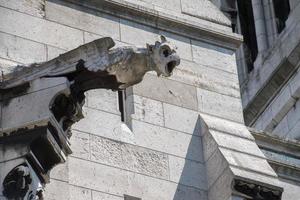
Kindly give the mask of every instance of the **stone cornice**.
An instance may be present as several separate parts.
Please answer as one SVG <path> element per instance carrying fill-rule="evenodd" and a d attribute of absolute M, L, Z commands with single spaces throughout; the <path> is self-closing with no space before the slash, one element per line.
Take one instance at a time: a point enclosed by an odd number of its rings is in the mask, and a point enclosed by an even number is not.
<path fill-rule="evenodd" d="M 63 2 L 67 2 L 75 4 L 95 10 L 95 9 L 99 11 L 117 16 L 121 18 L 129 19 L 136 22 L 154 27 L 163 30 L 165 30 L 199 40 L 206 40 L 212 43 L 229 48 L 234 50 L 239 47 L 242 42 L 242 36 L 234 33 L 230 32 L 230 28 L 224 26 L 224 29 L 217 28 L 220 24 L 215 24 L 215 26 L 209 26 L 202 23 L 200 19 L 191 20 L 191 16 L 186 16 L 180 13 L 163 12 L 155 9 L 148 8 L 128 2 L 123 0 L 87 0 L 83 1 L 71 0 L 59 0 Z M 55 1 L 56 3 L 59 1 Z"/>

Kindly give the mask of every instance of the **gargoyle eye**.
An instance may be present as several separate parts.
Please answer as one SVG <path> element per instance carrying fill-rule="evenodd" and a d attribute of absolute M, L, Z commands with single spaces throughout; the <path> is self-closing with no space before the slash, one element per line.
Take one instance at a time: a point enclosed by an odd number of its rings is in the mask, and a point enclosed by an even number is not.
<path fill-rule="evenodd" d="M 167 49 L 163 51 L 164 56 L 167 57 L 168 57 L 170 53 L 169 52 Z"/>
<path fill-rule="evenodd" d="M 165 46 L 165 48 L 164 46 L 161 50 L 161 54 L 165 57 L 169 57 L 167 56 L 171 55 L 171 49 Z"/>

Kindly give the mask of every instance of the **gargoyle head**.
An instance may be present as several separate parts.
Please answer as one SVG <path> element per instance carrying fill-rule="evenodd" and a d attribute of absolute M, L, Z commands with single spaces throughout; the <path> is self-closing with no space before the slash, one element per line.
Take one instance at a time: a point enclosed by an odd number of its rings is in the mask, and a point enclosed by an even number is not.
<path fill-rule="evenodd" d="M 158 76 L 162 75 L 168 77 L 173 73 L 174 68 L 180 64 L 180 59 L 176 52 L 176 47 L 169 42 L 168 42 L 164 36 L 160 36 L 161 41 L 157 41 L 154 45 L 148 45 L 148 49 L 150 53 L 150 57 L 154 66 L 151 67 L 156 71 Z"/>

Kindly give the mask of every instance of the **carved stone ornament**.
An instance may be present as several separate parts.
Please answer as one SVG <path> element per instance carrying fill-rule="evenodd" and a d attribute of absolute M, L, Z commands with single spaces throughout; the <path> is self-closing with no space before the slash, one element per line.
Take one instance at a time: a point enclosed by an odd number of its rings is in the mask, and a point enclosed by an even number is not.
<path fill-rule="evenodd" d="M 0 82 L 0 105 L 2 109 L 2 119 L 0 116 L 0 144 L 7 152 L 11 151 L 23 156 L 22 158 L 31 165 L 38 182 L 43 185 L 49 181 L 50 170 L 56 165 L 66 161 L 66 157 L 72 152 L 70 147 L 71 125 L 83 118 L 82 109 L 85 99 L 84 92 L 93 89 L 101 88 L 115 90 L 121 90 L 141 82 L 146 72 L 155 71 L 157 75 L 170 76 L 175 67 L 180 64 L 180 59 L 176 52 L 176 48 L 165 39 L 162 35 L 159 40 L 152 45 L 147 44 L 145 48 L 140 48 L 133 46 L 129 46 L 113 48 L 115 44 L 112 38 L 108 37 L 99 39 L 63 54 L 47 62 L 25 66 L 18 66 L 10 73 L 3 76 Z M 11 171 L 2 182 L 4 187 L 3 194 L 9 198 L 25 199 L 29 193 L 28 188 L 32 187 L 32 173 L 30 174 L 26 165 L 20 165 Z M 34 187 L 34 198 L 38 199 L 38 187 Z"/>
<path fill-rule="evenodd" d="M 18 166 L 12 169 L 6 176 L 3 182 L 3 195 L 9 199 L 10 200 L 18 200 L 22 199 L 31 200 L 42 200 L 43 198 L 42 190 L 42 186 L 40 183 L 38 178 L 31 173 L 35 173 L 24 163 L 24 164 Z"/>
<path fill-rule="evenodd" d="M 282 190 L 283 189 L 277 188 L 273 188 L 256 183 L 251 183 L 247 181 L 243 180 L 235 179 L 233 185 L 233 189 L 237 192 L 243 195 L 246 199 L 261 200 L 281 200 Z"/>

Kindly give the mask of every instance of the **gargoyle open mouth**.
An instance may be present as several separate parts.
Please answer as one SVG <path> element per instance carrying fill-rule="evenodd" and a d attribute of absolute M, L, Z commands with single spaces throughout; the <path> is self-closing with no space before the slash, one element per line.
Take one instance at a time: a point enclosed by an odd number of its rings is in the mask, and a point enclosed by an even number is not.
<path fill-rule="evenodd" d="M 171 61 L 167 63 L 166 67 L 166 71 L 168 75 L 171 75 L 173 71 L 177 64 L 177 62 L 175 61 Z"/>

